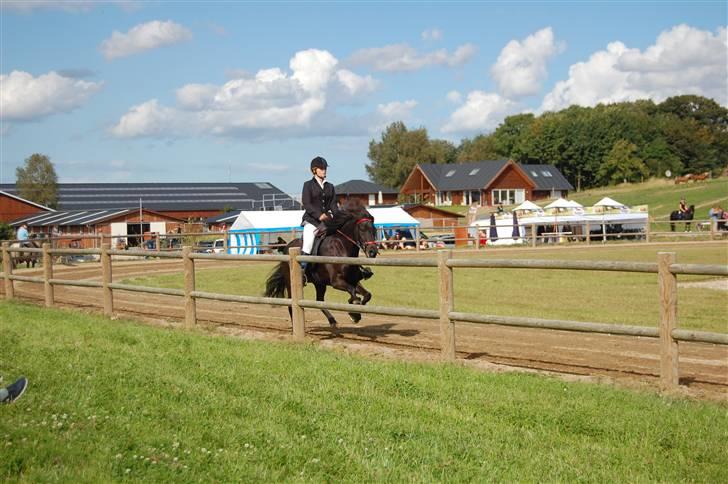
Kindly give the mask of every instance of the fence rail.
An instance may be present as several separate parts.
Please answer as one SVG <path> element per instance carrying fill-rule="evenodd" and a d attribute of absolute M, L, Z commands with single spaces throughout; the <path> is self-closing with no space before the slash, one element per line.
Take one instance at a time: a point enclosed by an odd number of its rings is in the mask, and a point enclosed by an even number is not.
<path fill-rule="evenodd" d="M 113 291 L 128 291 L 182 297 L 185 302 L 185 325 L 197 325 L 196 300 L 201 299 L 243 303 L 287 306 L 291 308 L 293 337 L 299 339 L 305 336 L 304 308 L 440 320 L 441 350 L 444 360 L 455 360 L 455 323 L 459 322 L 655 338 L 660 338 L 660 380 L 663 388 L 669 389 L 678 385 L 678 341 L 684 341 L 728 345 L 728 334 L 677 329 L 677 274 L 728 276 L 728 265 L 676 264 L 674 253 L 660 252 L 656 263 L 605 261 L 516 260 L 504 259 L 479 260 L 452 258 L 452 250 L 439 250 L 436 258 L 413 259 L 404 258 L 328 257 L 301 255 L 299 248 L 292 248 L 288 255 L 241 255 L 193 253 L 189 245 L 176 252 L 157 252 L 110 249 L 108 244 L 103 244 L 100 249 L 52 249 L 46 242 L 41 249 L 12 248 L 4 241 L 2 248 L 5 298 L 14 298 L 14 281 L 44 284 L 45 306 L 54 305 L 53 286 L 60 285 L 102 289 L 104 314 L 113 316 Z M 578 321 L 499 316 L 454 311 L 453 273 L 455 268 L 496 268 L 633 272 L 658 274 L 661 324 L 657 328 Z M 439 276 L 439 309 L 435 310 L 326 302 L 304 299 L 300 262 L 331 263 L 362 265 L 437 268 Z M 288 262 L 291 284 L 291 298 L 275 298 L 202 292 L 195 289 L 195 264 L 197 260 L 251 261 L 262 262 Z M 183 262 L 184 290 L 131 285 L 112 282 L 112 257 L 117 255 L 179 259 Z M 53 277 L 53 255 L 70 254 L 100 254 L 102 281 L 57 279 Z M 42 253 L 44 266 L 43 278 L 12 274 L 11 253 L 31 251 Z"/>

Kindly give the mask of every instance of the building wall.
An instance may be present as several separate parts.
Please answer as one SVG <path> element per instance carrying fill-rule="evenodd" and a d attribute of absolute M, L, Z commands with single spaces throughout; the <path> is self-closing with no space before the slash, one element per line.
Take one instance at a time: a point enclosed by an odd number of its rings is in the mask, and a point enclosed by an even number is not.
<path fill-rule="evenodd" d="M 339 203 L 343 203 L 347 199 L 357 199 L 366 206 L 369 206 L 369 198 L 370 194 L 337 194 L 337 199 Z M 373 206 L 380 205 L 390 205 L 398 203 L 398 194 L 382 194 L 382 203 L 380 204 L 378 200 L 378 193 L 374 194 L 376 202 Z"/>
<path fill-rule="evenodd" d="M 419 168 L 415 168 L 412 175 L 400 189 L 400 194 L 407 195 L 411 198 L 415 198 L 418 203 L 435 203 L 435 190 L 423 175 Z"/>
<path fill-rule="evenodd" d="M 458 217 L 457 214 L 451 214 L 440 211 L 431 210 L 428 206 L 416 206 L 405 209 L 409 214 L 416 219 L 421 222 L 423 228 L 432 227 L 452 227 L 458 225 L 459 221 L 462 217 Z"/>
<path fill-rule="evenodd" d="M 532 192 L 530 180 L 528 180 L 510 164 L 493 182 L 488 188 L 486 192 L 486 199 L 484 204 L 490 205 L 492 202 L 492 189 L 525 189 L 525 200 L 532 200 Z"/>
<path fill-rule="evenodd" d="M 34 206 L 5 195 L 0 195 L 0 222 L 8 223 L 19 218 L 35 214 L 36 213 L 43 212 L 45 211 L 35 206 Z"/>

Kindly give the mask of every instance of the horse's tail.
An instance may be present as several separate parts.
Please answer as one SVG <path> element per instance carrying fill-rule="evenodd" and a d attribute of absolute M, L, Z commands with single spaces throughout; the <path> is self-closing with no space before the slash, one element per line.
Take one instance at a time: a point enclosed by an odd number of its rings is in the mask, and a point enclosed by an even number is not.
<path fill-rule="evenodd" d="M 266 281 L 265 297 L 286 298 L 286 293 L 290 294 L 290 290 L 288 286 L 288 281 L 286 277 L 288 270 L 288 263 L 282 262 L 271 272 Z"/>

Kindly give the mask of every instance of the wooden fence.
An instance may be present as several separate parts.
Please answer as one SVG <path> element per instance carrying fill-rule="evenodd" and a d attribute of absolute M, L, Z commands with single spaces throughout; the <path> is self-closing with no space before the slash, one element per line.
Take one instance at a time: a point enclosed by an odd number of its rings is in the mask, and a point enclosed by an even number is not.
<path fill-rule="evenodd" d="M 111 250 L 106 243 L 99 249 L 51 249 L 50 244 L 43 244 L 42 249 L 12 248 L 5 241 L 2 246 L 5 298 L 14 298 L 14 281 L 44 284 L 45 306 L 54 306 L 54 287 L 58 285 L 101 288 L 104 315 L 112 316 L 114 312 L 113 294 L 118 290 L 177 296 L 185 299 L 185 325 L 190 327 L 197 324 L 196 300 L 201 299 L 269 305 L 290 306 L 292 310 L 292 334 L 295 339 L 303 339 L 305 335 L 304 309 L 320 309 L 439 320 L 442 358 L 454 361 L 456 353 L 455 321 L 486 324 L 656 338 L 660 339 L 660 382 L 665 390 L 678 386 L 678 341 L 728 345 L 728 334 L 679 329 L 677 325 L 677 275 L 701 275 L 728 276 L 728 265 L 676 264 L 675 253 L 660 252 L 656 263 L 592 261 L 482 259 L 453 259 L 451 250 L 439 250 L 436 258 L 359 258 L 303 256 L 298 248 L 292 248 L 289 255 L 239 255 L 194 253 L 190 246 L 176 252 L 153 252 L 153 257 L 182 259 L 184 272 L 184 289 L 167 289 L 114 283 L 112 279 L 112 255 L 150 257 L 150 251 Z M 659 283 L 660 327 L 647 327 L 575 321 L 501 316 L 454 311 L 453 271 L 457 268 L 503 268 L 634 272 L 657 274 Z M 376 266 L 437 267 L 439 276 L 439 310 L 433 310 L 324 302 L 304 299 L 300 262 L 360 264 Z M 254 261 L 289 262 L 292 285 L 291 298 L 275 298 L 202 292 L 195 288 L 195 264 L 197 260 Z M 88 280 L 66 280 L 53 278 L 53 256 L 71 254 L 100 255 L 102 282 Z M 12 252 L 33 252 L 43 254 L 43 277 L 35 277 L 13 274 L 10 258 Z"/>

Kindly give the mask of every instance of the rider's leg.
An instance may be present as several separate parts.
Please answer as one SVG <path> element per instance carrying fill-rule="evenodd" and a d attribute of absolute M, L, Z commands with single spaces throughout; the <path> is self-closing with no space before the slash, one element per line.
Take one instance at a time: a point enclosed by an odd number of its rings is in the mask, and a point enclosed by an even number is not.
<path fill-rule="evenodd" d="M 303 228 L 302 254 L 310 255 L 314 243 L 315 237 L 316 226 L 305 221 Z M 300 262 L 304 275 L 308 263 L 306 262 Z"/>

